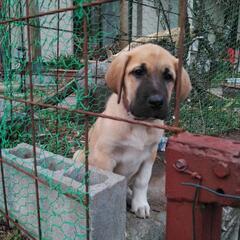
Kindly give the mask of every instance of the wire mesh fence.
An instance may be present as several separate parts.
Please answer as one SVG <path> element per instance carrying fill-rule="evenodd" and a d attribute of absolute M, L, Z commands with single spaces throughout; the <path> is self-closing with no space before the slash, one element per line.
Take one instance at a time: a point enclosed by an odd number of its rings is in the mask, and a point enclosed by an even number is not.
<path fill-rule="evenodd" d="M 1 160 L 0 209 L 21 226 L 35 239 L 89 239 L 89 219 L 88 192 L 89 176 L 88 167 L 82 166 L 83 177 L 75 188 L 71 187 L 72 179 L 67 187 L 57 180 L 56 172 L 51 168 L 61 169 L 60 174 L 69 174 L 69 160 L 77 149 L 84 149 L 88 129 L 103 110 L 110 92 L 105 84 L 104 75 L 111 59 L 121 51 L 129 50 L 146 43 L 154 43 L 162 46 L 176 56 L 180 32 L 179 25 L 179 0 L 159 1 L 155 0 L 103 1 L 29 0 L 21 1 L 6 0 L 1 2 L 0 21 L 0 90 L 1 144 L 2 154 L 7 160 Z M 187 7 L 187 17 L 185 22 L 184 65 L 191 78 L 193 89 L 188 101 L 181 105 L 180 118 L 180 126 L 191 132 L 213 135 L 220 135 L 240 128 L 240 101 L 239 48 L 240 16 L 239 1 L 230 0 L 226 1 L 207 1 L 189 0 Z M 166 123 L 173 124 L 174 118 L 173 106 Z M 52 167 L 49 158 L 57 158 L 57 162 Z M 27 146 L 17 145 L 25 142 Z M 75 204 L 75 199 L 82 208 Z M 69 215 L 64 214 L 70 209 Z M 48 189 L 54 189 L 50 194 Z M 71 199 L 67 203 L 65 198 Z M 33 146 L 30 152 L 29 145 Z M 27 156 L 21 153 L 28 152 Z"/>

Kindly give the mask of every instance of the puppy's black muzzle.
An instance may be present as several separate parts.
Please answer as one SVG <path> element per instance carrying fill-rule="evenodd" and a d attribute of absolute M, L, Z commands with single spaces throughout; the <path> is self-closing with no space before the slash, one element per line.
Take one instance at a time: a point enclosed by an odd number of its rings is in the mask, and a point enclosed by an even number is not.
<path fill-rule="evenodd" d="M 152 94 L 154 95 L 150 95 L 147 97 L 142 96 L 137 98 L 131 103 L 130 108 L 130 112 L 138 119 L 144 120 L 153 119 L 159 119 L 163 120 L 166 119 L 168 112 L 168 101 L 166 97 L 160 94 Z"/>
<path fill-rule="evenodd" d="M 147 102 L 151 108 L 156 109 L 160 108 L 162 107 L 164 103 L 164 99 L 162 95 L 158 94 L 154 94 L 156 95 L 152 95 L 148 97 Z"/>
<path fill-rule="evenodd" d="M 137 89 L 135 97 L 130 104 L 130 111 L 136 118 L 144 120 L 155 119 L 159 119 L 163 120 L 166 119 L 168 112 L 168 94 L 166 84 L 164 80 L 159 77 L 159 74 L 154 74 L 150 75 L 148 74 L 140 79 L 139 78 L 140 83 Z"/>

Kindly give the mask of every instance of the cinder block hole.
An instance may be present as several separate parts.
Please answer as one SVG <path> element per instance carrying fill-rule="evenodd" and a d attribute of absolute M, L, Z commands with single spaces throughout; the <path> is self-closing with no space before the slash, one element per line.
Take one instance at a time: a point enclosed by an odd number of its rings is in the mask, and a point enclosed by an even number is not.
<path fill-rule="evenodd" d="M 81 183 L 84 182 L 85 174 L 86 174 L 85 171 L 84 167 L 80 168 L 77 168 L 71 171 L 65 173 L 64 176 L 67 177 L 71 178 L 76 181 Z M 100 184 L 104 182 L 108 179 L 108 177 L 96 172 L 90 171 L 90 179 L 89 184 L 92 185 Z"/>
<path fill-rule="evenodd" d="M 68 169 L 70 166 L 70 165 L 66 163 L 62 160 L 60 159 L 56 159 L 56 156 L 50 156 L 52 157 L 47 157 L 43 159 L 40 160 L 37 164 L 37 165 L 42 167 L 43 168 L 48 169 L 52 171 L 56 171 L 64 169 Z"/>
<path fill-rule="evenodd" d="M 33 155 L 33 151 L 30 149 L 22 147 L 23 148 L 18 148 L 10 150 L 9 153 L 19 158 L 26 159 L 32 158 L 34 157 Z M 39 155 L 40 154 L 35 154 L 38 156 L 36 156 L 38 159 Z"/>
<path fill-rule="evenodd" d="M 216 189 L 216 193 L 217 192 L 221 194 L 225 194 L 224 190 L 220 188 Z"/>

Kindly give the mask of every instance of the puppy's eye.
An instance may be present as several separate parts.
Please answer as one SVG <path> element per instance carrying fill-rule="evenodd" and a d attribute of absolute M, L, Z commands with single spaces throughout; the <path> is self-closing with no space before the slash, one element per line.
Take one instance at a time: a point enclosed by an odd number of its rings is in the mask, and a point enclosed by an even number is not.
<path fill-rule="evenodd" d="M 132 71 L 132 74 L 136 77 L 141 77 L 145 75 L 146 73 L 146 68 L 144 66 L 140 66 L 142 67 L 137 68 Z"/>
<path fill-rule="evenodd" d="M 173 79 L 173 77 L 171 73 L 168 68 L 166 68 L 163 74 L 164 79 L 167 81 L 172 81 Z"/>

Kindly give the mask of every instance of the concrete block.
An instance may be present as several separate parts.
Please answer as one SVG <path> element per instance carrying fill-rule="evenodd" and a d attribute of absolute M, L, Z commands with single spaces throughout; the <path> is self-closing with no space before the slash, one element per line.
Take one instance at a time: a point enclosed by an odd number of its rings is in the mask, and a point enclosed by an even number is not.
<path fill-rule="evenodd" d="M 84 165 L 76 164 L 70 159 L 36 148 L 38 177 L 42 180 L 48 183 L 49 187 L 39 182 L 40 212 L 43 239 L 51 239 L 55 240 L 64 239 L 68 240 L 75 239 L 85 239 L 86 233 L 86 208 L 83 203 L 85 195 L 85 185 L 84 183 L 85 169 Z M 90 167 L 90 204 L 89 208 L 90 214 L 90 238 L 93 240 L 121 240 L 125 238 L 126 213 L 126 181 L 124 177 L 105 171 Z M 5 181 L 7 194 L 7 199 L 10 216 L 15 219 L 28 231 L 38 238 L 38 229 L 35 186 L 35 181 L 30 177 L 16 170 L 10 166 L 4 164 Z M 3 149 L 2 154 L 4 160 L 17 166 L 32 174 L 34 167 L 32 146 L 24 143 L 22 143 L 11 149 Z M 2 190 L 2 178 L 0 172 L 0 208 L 4 211 L 4 206 Z M 68 198 L 67 194 L 74 195 L 77 199 Z"/>

